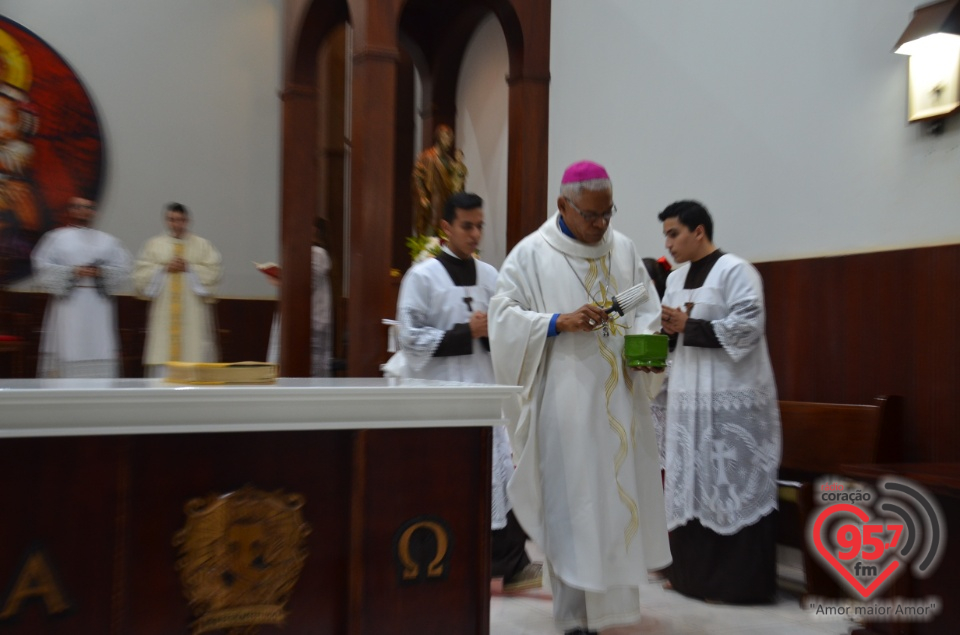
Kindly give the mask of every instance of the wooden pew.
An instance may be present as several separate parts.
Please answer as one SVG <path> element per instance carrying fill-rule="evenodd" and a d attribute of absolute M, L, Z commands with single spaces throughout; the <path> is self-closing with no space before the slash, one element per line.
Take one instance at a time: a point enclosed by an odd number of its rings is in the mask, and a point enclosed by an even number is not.
<path fill-rule="evenodd" d="M 813 482 L 819 478 L 840 473 L 840 465 L 896 462 L 901 460 L 901 442 L 902 397 L 894 396 L 875 397 L 871 404 L 859 405 L 787 401 L 779 401 L 783 435 L 783 452 L 778 483 L 780 511 L 780 530 L 779 543 L 802 549 L 807 594 L 828 597 L 842 597 L 847 595 L 811 555 L 806 538 L 806 523 L 813 510 Z"/>

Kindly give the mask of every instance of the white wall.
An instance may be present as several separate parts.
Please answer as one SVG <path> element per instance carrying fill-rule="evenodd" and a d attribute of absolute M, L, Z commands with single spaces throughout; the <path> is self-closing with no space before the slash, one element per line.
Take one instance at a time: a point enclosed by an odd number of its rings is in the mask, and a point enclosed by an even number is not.
<path fill-rule="evenodd" d="M 510 70 L 506 43 L 500 23 L 491 15 L 482 22 L 469 42 L 461 69 L 457 98 L 458 115 L 456 137 L 458 146 L 464 150 L 464 161 L 469 172 L 465 188 L 484 198 L 485 216 L 485 230 L 480 249 L 482 259 L 498 268 L 506 255 L 507 155 L 508 131 L 508 87 L 505 80 Z"/>
<path fill-rule="evenodd" d="M 924 135 L 922 125 L 906 123 L 906 58 L 891 52 L 920 0 L 605 0 L 553 0 L 549 179 L 554 200 L 563 169 L 576 159 L 591 158 L 605 164 L 611 173 L 619 213 L 614 225 L 635 239 L 643 256 L 664 254 L 657 213 L 674 200 L 697 197 L 713 212 L 718 246 L 756 261 L 950 243 L 960 240 L 958 159 L 960 155 L 960 117 L 941 138 Z"/>
<path fill-rule="evenodd" d="M 98 227 L 119 237 L 135 253 L 147 238 L 162 231 L 162 207 L 169 201 L 183 202 L 194 214 L 193 230 L 214 242 L 223 254 L 226 274 L 221 289 L 223 296 L 272 297 L 275 293 L 249 261 L 275 260 L 278 252 L 280 116 L 280 37 L 282 0 L 3 0 L 2 14 L 33 31 L 68 62 L 85 85 L 101 116 L 107 161 Z"/>
<path fill-rule="evenodd" d="M 664 253 L 656 213 L 675 199 L 697 197 L 716 217 L 718 246 L 757 261 L 960 242 L 958 158 L 960 154 L 960 115 L 940 138 L 927 136 L 920 125 L 906 123 L 906 59 L 891 52 L 919 0 L 554 0 L 552 10 L 549 199 L 554 200 L 562 171 L 570 162 L 587 157 L 605 163 L 613 176 L 619 213 L 614 225 L 635 239 L 644 256 Z M 195 231 L 212 239 L 225 253 L 227 295 L 272 296 L 274 291 L 248 263 L 278 256 L 281 0 L 3 0 L 3 14 L 37 33 L 68 60 L 94 97 L 104 123 L 109 161 L 100 227 L 119 236 L 133 250 L 159 229 L 163 203 L 179 199 L 195 212 Z M 483 23 L 468 47 L 458 93 L 458 139 L 470 171 L 467 186 L 485 198 L 489 215 L 483 258 L 498 266 L 505 251 L 507 105 L 507 54 L 499 24 L 491 18 Z"/>

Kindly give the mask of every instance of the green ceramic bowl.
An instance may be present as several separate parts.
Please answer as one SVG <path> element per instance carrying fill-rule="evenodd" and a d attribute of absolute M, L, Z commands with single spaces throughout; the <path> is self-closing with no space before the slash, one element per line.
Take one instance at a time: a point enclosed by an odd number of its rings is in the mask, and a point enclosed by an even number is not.
<path fill-rule="evenodd" d="M 625 336 L 624 353 L 628 366 L 635 367 L 643 366 L 654 367 L 665 367 L 669 349 L 669 337 L 662 334 L 629 334 Z"/>

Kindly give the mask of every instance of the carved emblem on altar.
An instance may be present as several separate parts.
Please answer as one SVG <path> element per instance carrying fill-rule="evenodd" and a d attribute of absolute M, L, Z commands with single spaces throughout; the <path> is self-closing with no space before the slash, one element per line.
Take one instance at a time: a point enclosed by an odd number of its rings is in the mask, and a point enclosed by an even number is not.
<path fill-rule="evenodd" d="M 399 581 L 402 585 L 415 584 L 433 579 L 440 580 L 447 578 L 449 571 L 449 558 L 452 542 L 449 527 L 443 519 L 431 516 L 424 516 L 412 519 L 404 523 L 397 531 L 394 538 L 397 570 Z"/>
<path fill-rule="evenodd" d="M 185 506 L 186 524 L 174 537 L 174 545 L 179 549 L 177 565 L 184 593 L 196 618 L 192 626 L 194 635 L 223 630 L 236 635 L 253 635 L 261 625 L 283 625 L 287 615 L 285 606 L 297 582 L 307 556 L 304 543 L 311 527 L 302 520 L 301 509 L 305 501 L 300 494 L 269 493 L 247 486 L 235 492 L 190 500 Z"/>
<path fill-rule="evenodd" d="M 5 598 L 0 605 L 0 621 L 17 618 L 24 603 L 34 600 L 41 600 L 48 615 L 63 614 L 72 608 L 51 558 L 43 547 L 37 545 L 28 552 Z"/>

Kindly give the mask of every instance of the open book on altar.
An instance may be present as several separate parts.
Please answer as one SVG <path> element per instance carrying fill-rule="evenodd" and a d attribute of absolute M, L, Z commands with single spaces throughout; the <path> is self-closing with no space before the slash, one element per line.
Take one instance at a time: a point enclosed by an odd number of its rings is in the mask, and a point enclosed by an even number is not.
<path fill-rule="evenodd" d="M 276 263 L 272 262 L 264 263 L 258 263 L 254 261 L 256 268 L 270 278 L 279 279 L 281 270 L 280 266 Z"/>

